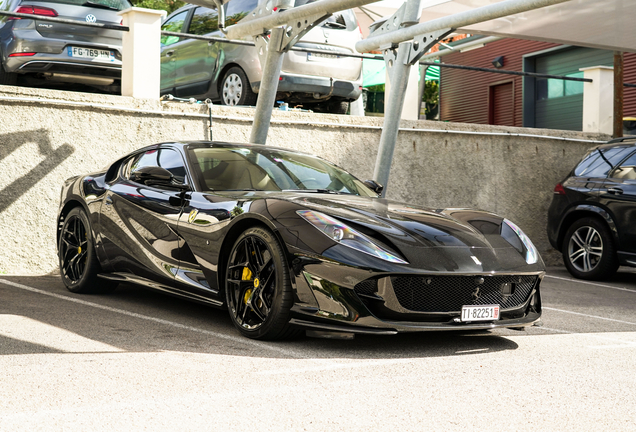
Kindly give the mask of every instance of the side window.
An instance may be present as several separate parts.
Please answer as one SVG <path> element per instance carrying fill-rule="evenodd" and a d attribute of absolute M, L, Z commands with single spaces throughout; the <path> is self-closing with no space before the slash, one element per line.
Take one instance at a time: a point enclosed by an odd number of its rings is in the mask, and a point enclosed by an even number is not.
<path fill-rule="evenodd" d="M 161 31 L 178 32 L 184 32 L 184 26 L 189 10 L 186 10 L 174 16 L 162 24 Z M 177 42 L 181 39 L 176 36 L 168 36 L 162 35 L 160 40 L 162 45 L 170 45 Z"/>
<path fill-rule="evenodd" d="M 594 177 L 604 177 L 624 158 L 634 150 L 630 147 L 613 147 L 615 148 L 603 149 L 597 149 L 588 154 L 579 165 L 575 168 L 575 175 L 578 176 L 591 178 Z"/>
<path fill-rule="evenodd" d="M 142 154 L 133 159 L 129 171 L 128 178 L 138 170 L 144 167 L 151 166 L 159 166 L 169 171 L 173 174 L 175 182 L 183 184 L 186 183 L 186 172 L 183 160 L 179 153 L 170 149 L 159 149 L 157 150 L 152 150 Z"/>
<path fill-rule="evenodd" d="M 636 153 L 634 153 L 626 160 L 615 170 L 612 173 L 611 177 L 616 179 L 627 180 L 636 180 Z"/>
<path fill-rule="evenodd" d="M 218 14 L 216 10 L 203 7 L 198 7 L 190 22 L 188 33 L 196 35 L 203 35 L 218 31 Z"/>
<path fill-rule="evenodd" d="M 244 18 L 249 14 L 256 8 L 258 4 L 258 0 L 232 0 L 227 4 L 225 25 L 226 27 L 237 23 Z"/>
<path fill-rule="evenodd" d="M 176 151 L 168 149 L 159 149 L 159 166 L 167 170 L 173 174 L 175 182 L 182 184 L 186 184 L 186 171 L 183 160 L 180 154 Z"/>

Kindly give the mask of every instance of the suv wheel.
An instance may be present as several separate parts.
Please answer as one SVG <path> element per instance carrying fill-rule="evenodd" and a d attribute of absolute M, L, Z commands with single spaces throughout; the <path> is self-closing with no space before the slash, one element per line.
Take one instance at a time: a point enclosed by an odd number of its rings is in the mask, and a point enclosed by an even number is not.
<path fill-rule="evenodd" d="M 231 67 L 226 73 L 222 81 L 220 92 L 221 94 L 221 101 L 223 105 L 235 106 L 242 105 L 255 105 L 257 96 L 252 90 L 248 79 L 244 71 L 239 67 Z"/>
<path fill-rule="evenodd" d="M 582 218 L 573 223 L 566 232 L 562 248 L 563 259 L 567 269 L 576 278 L 592 280 L 598 280 L 607 278 L 614 274 L 618 267 L 618 262 L 615 249 L 610 231 L 604 223 L 595 218 Z"/>

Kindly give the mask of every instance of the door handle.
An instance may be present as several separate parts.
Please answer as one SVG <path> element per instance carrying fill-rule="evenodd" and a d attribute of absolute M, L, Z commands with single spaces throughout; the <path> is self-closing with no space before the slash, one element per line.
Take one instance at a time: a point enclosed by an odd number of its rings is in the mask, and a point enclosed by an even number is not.
<path fill-rule="evenodd" d="M 171 51 L 168 51 L 165 53 L 166 57 L 171 57 L 174 53 L 175 51 L 173 50 L 169 50 Z"/>
<path fill-rule="evenodd" d="M 607 189 L 608 193 L 616 195 L 621 195 L 623 194 L 623 190 L 620 188 L 612 187 Z"/>

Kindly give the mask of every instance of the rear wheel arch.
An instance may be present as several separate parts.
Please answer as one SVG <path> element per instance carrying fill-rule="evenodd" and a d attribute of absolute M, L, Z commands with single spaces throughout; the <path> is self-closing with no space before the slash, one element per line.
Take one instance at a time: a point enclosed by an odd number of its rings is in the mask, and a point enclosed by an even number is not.
<path fill-rule="evenodd" d="M 578 220 L 590 217 L 597 219 L 606 225 L 612 234 L 613 239 L 615 244 L 618 246 L 619 242 L 618 233 L 615 222 L 611 216 L 607 211 L 600 207 L 589 205 L 582 206 L 578 206 L 564 217 L 559 228 L 558 241 L 559 250 L 562 249 L 566 234 L 569 228 Z"/>
<path fill-rule="evenodd" d="M 67 202 L 59 213 L 58 218 L 57 224 L 57 228 L 56 245 L 59 244 L 60 236 L 63 224 L 66 218 L 71 211 L 75 208 L 80 207 L 88 214 L 88 210 L 80 201 L 72 200 Z"/>

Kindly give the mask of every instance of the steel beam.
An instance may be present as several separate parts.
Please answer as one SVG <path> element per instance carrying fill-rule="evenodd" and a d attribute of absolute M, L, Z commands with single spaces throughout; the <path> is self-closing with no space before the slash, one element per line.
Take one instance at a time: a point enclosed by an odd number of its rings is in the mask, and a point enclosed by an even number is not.
<path fill-rule="evenodd" d="M 275 27 L 282 26 L 290 26 L 302 24 L 308 16 L 323 14 L 331 14 L 335 12 L 359 6 L 376 2 L 378 0 L 321 0 L 305 5 L 289 9 L 282 12 L 275 12 L 266 9 L 266 5 L 261 9 L 257 9 L 254 13 L 249 15 L 239 22 L 227 28 L 227 35 L 229 39 L 237 39 L 246 36 L 253 36 L 263 34 Z M 270 13 L 267 17 L 264 13 Z M 199 4 L 195 0 L 194 4 Z"/>
<path fill-rule="evenodd" d="M 256 107 L 254 121 L 251 132 L 250 142 L 258 144 L 266 144 L 267 136 L 276 95 L 278 83 L 280 76 L 284 52 L 282 48 L 283 39 L 285 30 L 281 27 L 273 28 L 268 43 L 261 36 L 256 45 L 258 50 L 266 50 L 265 60 L 263 66 L 263 72 Z"/>
<path fill-rule="evenodd" d="M 372 35 L 368 38 L 357 43 L 355 48 L 359 52 L 367 52 L 380 49 L 414 39 L 417 36 L 448 28 L 454 29 L 532 10 L 565 2 L 570 0 L 506 0 L 501 2 L 469 10 L 387 33 L 376 36 Z"/>
<path fill-rule="evenodd" d="M 410 65 L 407 61 L 412 42 L 404 42 L 399 45 L 397 55 L 387 61 L 393 63 L 390 73 L 390 103 L 388 109 L 385 113 L 384 121 L 373 177 L 376 182 L 384 186 L 382 193 L 382 198 L 386 195 L 392 159 L 398 134 L 410 69 Z"/>

